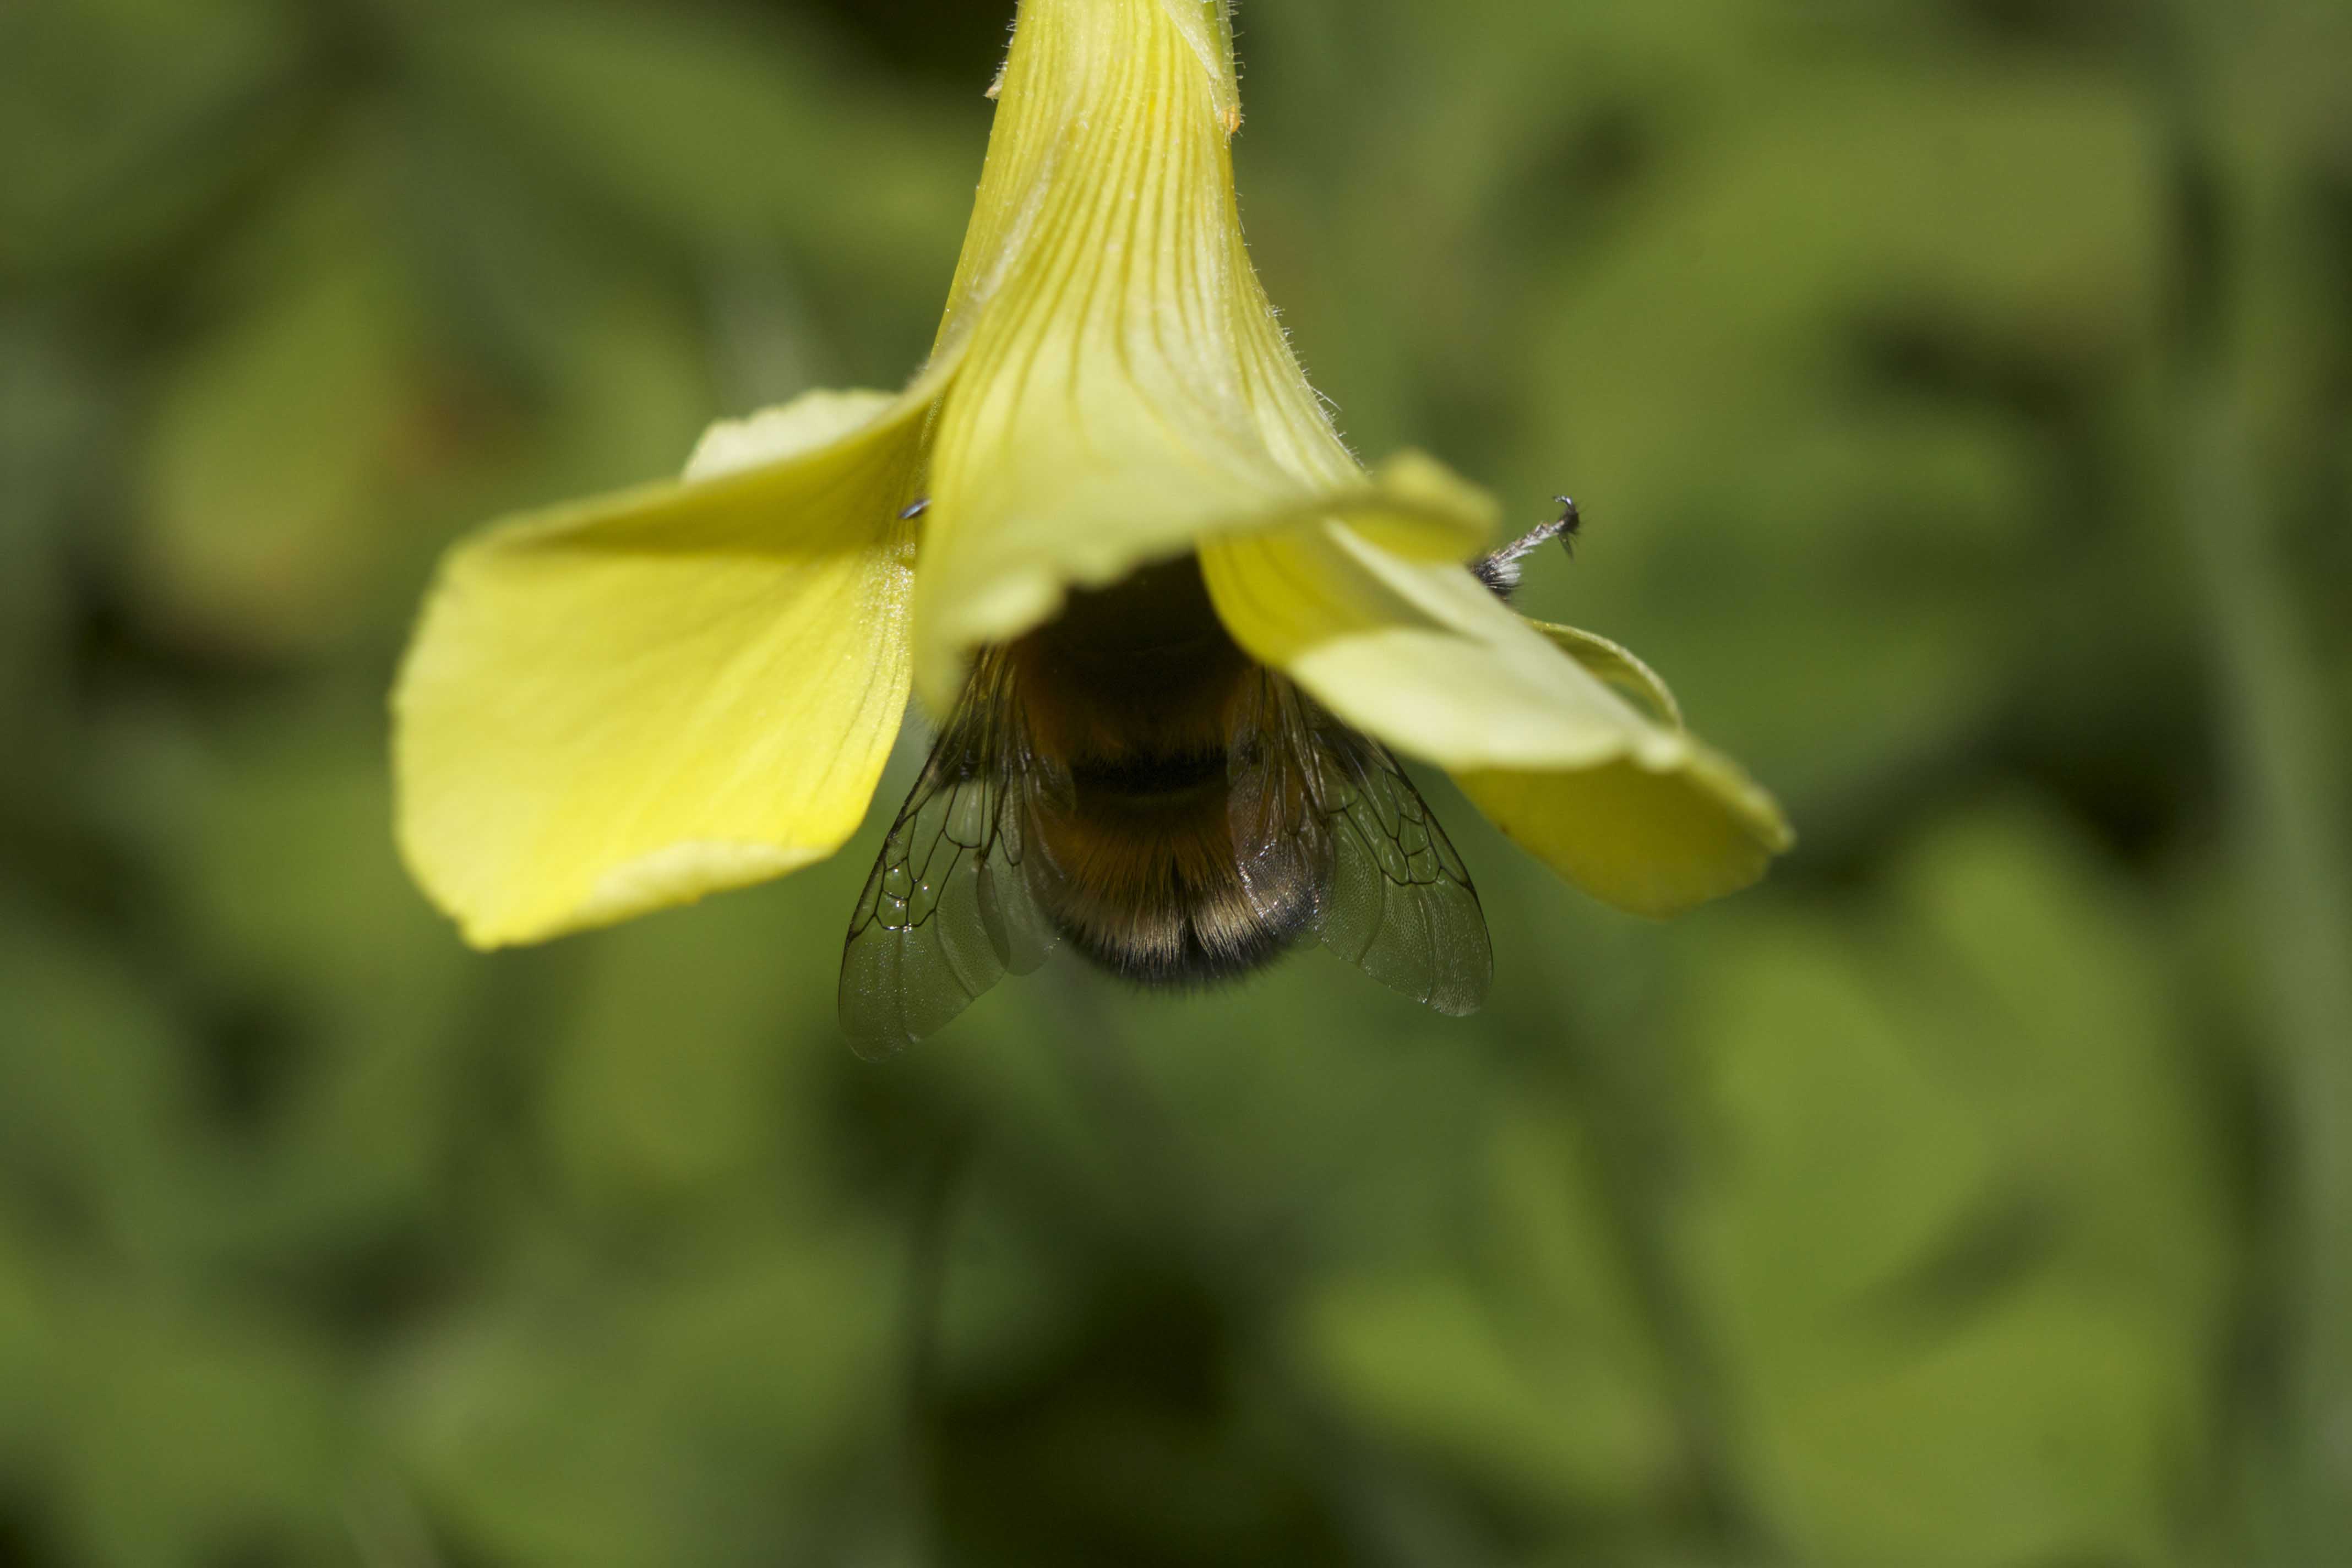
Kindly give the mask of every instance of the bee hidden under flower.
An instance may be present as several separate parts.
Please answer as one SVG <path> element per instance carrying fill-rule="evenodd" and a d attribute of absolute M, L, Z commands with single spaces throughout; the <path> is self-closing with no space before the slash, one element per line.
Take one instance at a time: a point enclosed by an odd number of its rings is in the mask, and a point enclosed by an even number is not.
<path fill-rule="evenodd" d="M 860 1050 L 885 1055 L 939 1028 L 1007 972 L 1030 973 L 1064 942 L 1097 967 L 1150 988 L 1192 988 L 1239 978 L 1317 939 L 1381 982 L 1449 1016 L 1476 1011 L 1490 984 L 1493 954 L 1480 902 L 1462 858 L 1391 752 L 1334 718 L 1286 678 L 1249 660 L 1220 623 L 1192 555 L 1144 570 L 1108 589 L 1076 593 L 1056 620 L 981 658 L 881 851 L 850 923 L 838 997 L 843 1026 Z M 1527 554 L 1553 537 L 1574 538 L 1578 512 L 1569 501 L 1562 517 L 1471 567 L 1497 595 L 1509 595 Z"/>

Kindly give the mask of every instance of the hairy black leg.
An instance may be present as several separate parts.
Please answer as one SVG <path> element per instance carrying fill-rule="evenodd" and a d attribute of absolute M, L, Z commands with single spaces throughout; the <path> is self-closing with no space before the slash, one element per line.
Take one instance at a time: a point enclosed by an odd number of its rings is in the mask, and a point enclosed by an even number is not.
<path fill-rule="evenodd" d="M 1471 572 L 1496 595 L 1508 602 L 1520 584 L 1526 558 L 1553 539 L 1559 538 L 1572 557 L 1581 523 L 1580 511 L 1572 499 L 1562 496 L 1554 498 L 1563 508 L 1560 517 L 1540 525 L 1513 542 L 1471 563 Z"/>

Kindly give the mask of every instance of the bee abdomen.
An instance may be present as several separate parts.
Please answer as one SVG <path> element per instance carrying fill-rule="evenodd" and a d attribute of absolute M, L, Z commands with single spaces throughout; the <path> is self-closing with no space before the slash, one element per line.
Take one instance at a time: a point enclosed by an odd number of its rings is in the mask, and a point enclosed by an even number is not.
<path fill-rule="evenodd" d="M 1277 960 L 1305 936 L 1314 907 L 1310 900 L 1270 914 L 1262 911 L 1243 895 L 1236 877 L 1230 888 L 1173 889 L 1170 897 L 1141 902 L 1114 903 L 1098 899 L 1048 902 L 1047 914 L 1076 952 L 1122 979 L 1154 989 L 1195 989 L 1240 979 Z"/>
<path fill-rule="evenodd" d="M 1192 780 L 1190 760 L 1150 759 L 1125 771 L 1126 789 L 1106 790 L 1100 775 L 1080 788 L 1073 806 L 1039 820 L 1037 840 L 1047 854 L 1033 882 L 1045 915 L 1078 953 L 1121 978 L 1152 988 L 1196 988 L 1241 978 L 1282 956 L 1309 931 L 1318 905 L 1317 890 L 1299 878 L 1269 886 L 1263 876 L 1245 886 L 1228 824 L 1223 758 L 1206 780 Z"/>

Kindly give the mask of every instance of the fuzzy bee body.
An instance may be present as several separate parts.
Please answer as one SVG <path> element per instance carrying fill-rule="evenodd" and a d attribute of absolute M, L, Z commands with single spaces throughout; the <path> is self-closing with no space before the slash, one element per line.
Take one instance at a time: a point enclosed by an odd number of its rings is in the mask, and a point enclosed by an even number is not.
<path fill-rule="evenodd" d="M 1118 976 L 1152 987 L 1188 987 L 1241 977 L 1286 952 L 1313 920 L 1317 890 L 1303 885 L 1254 890 L 1244 883 L 1230 816 L 1234 746 L 1255 669 L 1218 626 L 1196 569 L 1189 562 L 1151 569 L 1107 592 L 1078 595 L 1064 616 L 1010 647 L 1008 664 L 1036 756 L 1054 758 L 1048 773 L 1056 786 L 1030 802 L 1040 869 L 1029 885 L 1049 923 L 1076 952 Z"/>
<path fill-rule="evenodd" d="M 1458 856 L 1393 758 L 1245 655 L 1222 628 L 1192 557 L 1146 569 L 1109 589 L 1075 594 L 1055 621 L 982 658 L 884 847 L 850 926 L 839 996 L 844 1026 L 861 1052 L 887 1055 L 936 1030 L 1005 973 L 1033 970 L 1059 944 L 1118 977 L 1155 989 L 1193 988 L 1241 978 L 1318 938 L 1375 977 L 1446 1014 L 1475 1011 L 1491 976 L 1491 949 L 1475 892 Z"/>

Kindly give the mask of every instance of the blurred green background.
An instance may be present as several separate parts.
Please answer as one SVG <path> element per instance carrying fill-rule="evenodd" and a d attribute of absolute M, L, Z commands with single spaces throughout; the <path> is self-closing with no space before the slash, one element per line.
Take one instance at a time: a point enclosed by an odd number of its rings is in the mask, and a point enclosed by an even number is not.
<path fill-rule="evenodd" d="M 533 952 L 471 956 L 403 879 L 389 842 L 383 693 L 435 553 L 488 516 L 674 469 L 704 422 L 824 384 L 897 385 L 927 349 L 979 169 L 1010 0 L 775 0 L 665 5 L 474 0 L 12 0 L 0 17 L 0 1568 L 632 1568 L 637 1564 L 1930 1565 L 2073 1568 L 2352 1562 L 2352 960 L 2341 745 L 2352 714 L 2352 6 L 2121 0 L 1252 0 L 1239 16 L 1251 120 L 1237 146 L 1254 250 L 1305 358 L 1361 451 L 1423 445 L 1494 486 L 1528 524 L 1570 489 L 1590 519 L 1580 557 L 1538 563 L 1526 606 L 1626 640 L 1788 804 L 1805 842 L 1762 889 L 1663 928 L 1611 916 L 1515 853 L 1431 777 L 1496 926 L 1498 981 L 1481 1018 L 1436 1019 L 1316 954 L 1231 994 L 1147 1002 L 1056 964 L 891 1067 L 853 1059 L 831 1018 L 841 932 L 881 830 L 784 883 Z"/>

